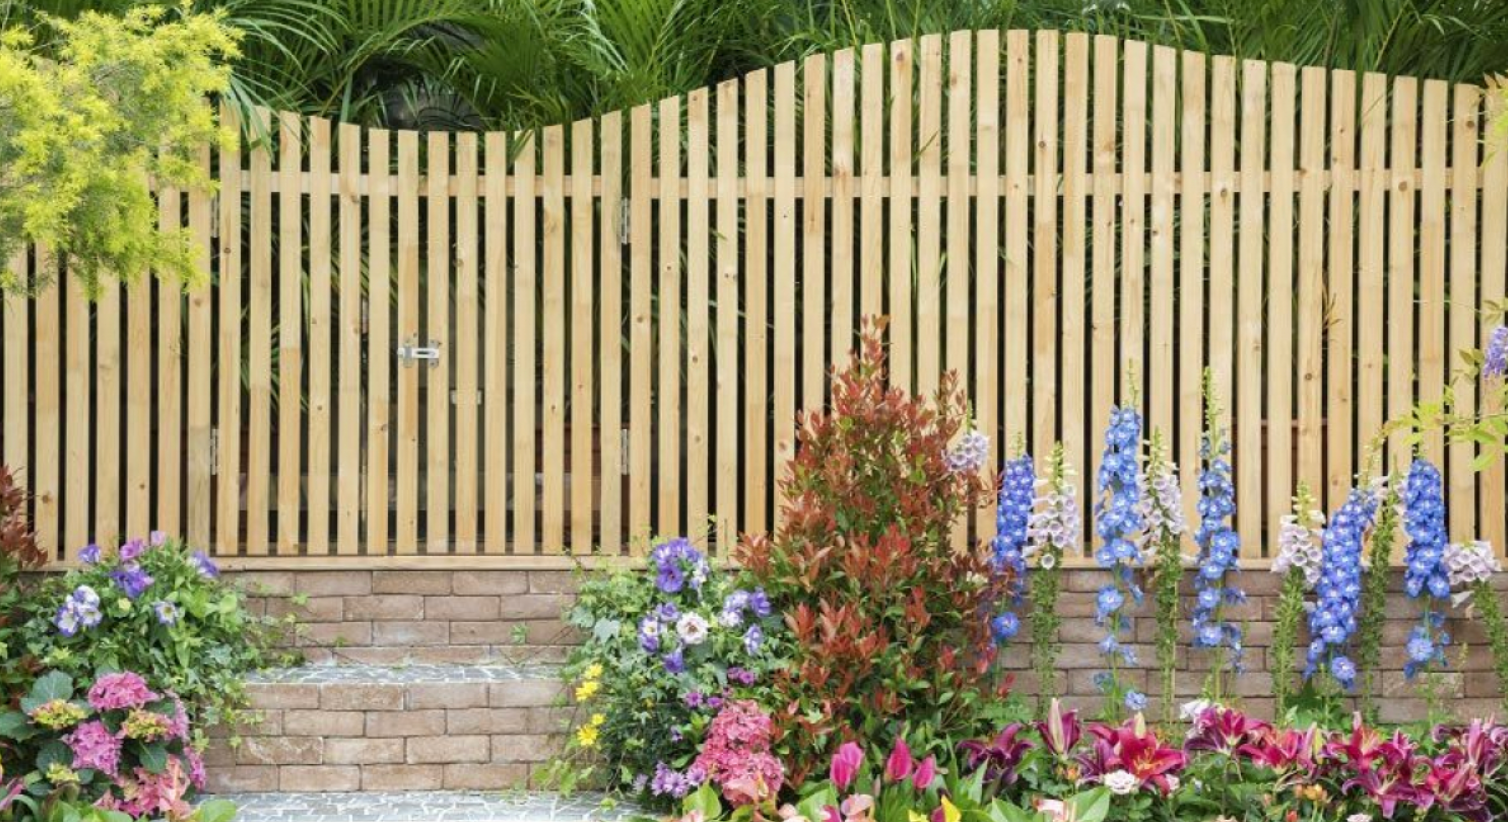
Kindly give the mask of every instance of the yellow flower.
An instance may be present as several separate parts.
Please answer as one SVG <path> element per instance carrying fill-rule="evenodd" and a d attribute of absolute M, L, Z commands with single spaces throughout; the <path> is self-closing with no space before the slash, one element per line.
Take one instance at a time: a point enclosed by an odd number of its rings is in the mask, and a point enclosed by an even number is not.
<path fill-rule="evenodd" d="M 589 725 L 578 728 L 576 736 L 577 742 L 580 747 L 586 748 L 590 748 L 595 746 L 598 740 L 599 732 L 596 726 Z"/>
<path fill-rule="evenodd" d="M 597 693 L 600 688 L 600 683 L 595 680 L 587 680 L 580 684 L 575 691 L 575 697 L 577 701 L 584 701 L 589 699 Z"/>
<path fill-rule="evenodd" d="M 600 713 L 596 713 L 591 716 L 590 724 L 593 726 L 600 726 L 605 724 L 606 718 L 604 714 Z"/>
<path fill-rule="evenodd" d="M 594 663 L 587 668 L 585 672 L 585 678 L 589 680 L 595 680 L 600 678 L 604 672 L 604 667 L 600 664 Z"/>
<path fill-rule="evenodd" d="M 961 817 L 961 813 L 958 808 L 951 803 L 947 797 L 942 797 L 942 807 L 945 822 L 960 822 Z"/>

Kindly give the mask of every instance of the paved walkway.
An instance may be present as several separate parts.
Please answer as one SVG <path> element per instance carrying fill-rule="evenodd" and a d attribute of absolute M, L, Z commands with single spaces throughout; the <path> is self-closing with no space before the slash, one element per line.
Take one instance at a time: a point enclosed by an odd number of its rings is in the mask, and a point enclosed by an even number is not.
<path fill-rule="evenodd" d="M 559 667 L 548 665 L 451 665 L 413 664 L 393 667 L 372 665 L 306 666 L 274 669 L 253 673 L 246 678 L 248 684 L 266 683 L 287 684 L 386 684 L 496 682 L 512 682 L 559 678 Z"/>
<path fill-rule="evenodd" d="M 581 793 L 566 797 L 551 793 L 445 792 L 414 792 L 382 793 L 264 793 L 226 794 L 215 797 L 232 801 L 239 807 L 237 822 L 624 822 L 633 817 L 645 817 L 644 812 L 634 806 L 616 803 L 600 794 Z"/>

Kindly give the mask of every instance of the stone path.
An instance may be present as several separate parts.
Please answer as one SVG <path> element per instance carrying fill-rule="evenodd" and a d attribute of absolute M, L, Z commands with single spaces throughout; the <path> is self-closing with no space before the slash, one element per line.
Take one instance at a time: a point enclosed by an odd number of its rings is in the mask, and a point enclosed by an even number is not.
<path fill-rule="evenodd" d="M 274 669 L 253 674 L 247 677 L 248 684 L 263 683 L 328 685 L 333 684 L 369 684 L 458 683 L 518 682 L 528 680 L 553 679 L 559 676 L 559 667 L 550 665 L 448 665 L 414 664 L 394 667 L 370 665 L 312 666 Z"/>
<path fill-rule="evenodd" d="M 227 794 L 215 797 L 233 801 L 239 808 L 237 822 L 626 822 L 633 817 L 646 818 L 646 813 L 634 806 L 616 802 L 600 794 L 581 793 L 566 797 L 557 794 L 442 791 L 412 791 L 408 792 L 322 793 L 261 793 Z"/>

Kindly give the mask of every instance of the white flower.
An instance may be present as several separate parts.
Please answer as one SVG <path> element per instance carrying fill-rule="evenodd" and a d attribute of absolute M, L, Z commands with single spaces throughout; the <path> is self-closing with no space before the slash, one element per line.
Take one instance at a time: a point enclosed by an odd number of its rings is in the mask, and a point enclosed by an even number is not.
<path fill-rule="evenodd" d="M 1135 792 L 1139 787 L 1139 780 L 1130 772 L 1123 770 L 1117 770 L 1105 774 L 1102 781 L 1105 786 L 1113 793 L 1119 795 L 1125 795 Z"/>
<path fill-rule="evenodd" d="M 709 622 L 699 614 L 692 612 L 681 615 L 676 625 L 677 632 L 683 643 L 689 646 L 699 645 L 707 639 L 709 628 Z"/>
<path fill-rule="evenodd" d="M 1372 822 L 1373 817 L 1369 814 L 1363 813 L 1355 813 L 1350 815 L 1346 818 L 1346 822 Z"/>
<path fill-rule="evenodd" d="M 1056 563 L 1056 558 L 1054 554 L 1050 553 L 1043 553 L 1038 563 L 1040 568 L 1047 570 L 1052 569 Z"/>
<path fill-rule="evenodd" d="M 1214 704 L 1208 700 L 1202 699 L 1196 699 L 1183 704 L 1180 708 L 1180 716 L 1183 721 L 1188 722 L 1195 722 Z"/>
<path fill-rule="evenodd" d="M 1165 777 L 1167 785 L 1167 791 L 1170 793 L 1175 792 L 1179 787 L 1181 783 L 1179 779 L 1176 775 L 1169 774 Z"/>
<path fill-rule="evenodd" d="M 718 620 L 719 624 L 728 629 L 735 629 L 741 627 L 743 621 L 743 617 L 741 612 L 737 610 L 723 610 L 720 614 Z"/>
<path fill-rule="evenodd" d="M 1442 561 L 1446 568 L 1450 585 L 1455 589 L 1461 589 L 1489 579 L 1501 569 L 1498 561 L 1489 542 L 1477 540 L 1464 543 L 1452 543 L 1447 546 L 1443 554 Z"/>

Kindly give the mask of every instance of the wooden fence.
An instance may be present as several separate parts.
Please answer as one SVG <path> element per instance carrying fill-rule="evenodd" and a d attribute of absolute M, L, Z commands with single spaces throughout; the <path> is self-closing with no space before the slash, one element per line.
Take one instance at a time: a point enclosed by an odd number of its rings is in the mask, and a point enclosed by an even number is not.
<path fill-rule="evenodd" d="M 959 371 L 996 449 L 1020 434 L 1037 454 L 1061 438 L 1088 498 L 1111 405 L 1134 399 L 1174 444 L 1192 511 L 1200 426 L 1200 373 L 1207 364 L 1229 405 L 1243 557 L 1261 563 L 1298 479 L 1335 507 L 1351 484 L 1365 446 L 1387 417 L 1442 392 L 1457 347 L 1479 344 L 1487 330 L 1477 305 L 1504 296 L 1508 249 L 1508 158 L 1482 145 L 1490 101 L 1479 87 L 1214 57 L 1081 34 L 980 31 L 840 51 L 595 120 L 511 135 L 393 132 L 264 113 L 243 147 L 202 155 L 219 192 L 160 192 L 161 225 L 186 229 L 213 284 L 187 292 L 153 281 L 109 291 L 93 305 L 70 283 L 4 310 L 0 452 L 35 491 L 35 527 L 61 563 L 88 543 L 159 528 L 243 562 L 478 563 L 461 555 L 634 554 L 648 534 L 709 533 L 720 552 L 736 532 L 769 528 L 781 504 L 776 478 L 795 448 L 795 410 L 821 404 L 830 367 L 849 355 L 861 316 L 888 313 L 895 380 L 928 391 L 946 368 Z M 1474 447 L 1431 438 L 1422 451 L 1446 466 L 1452 538 L 1484 537 L 1504 546 L 1504 469 L 1473 474 Z M 12 262 L 18 273 L 67 282 L 44 252 Z M 973 535 L 992 534 L 993 511 L 979 511 Z"/>

